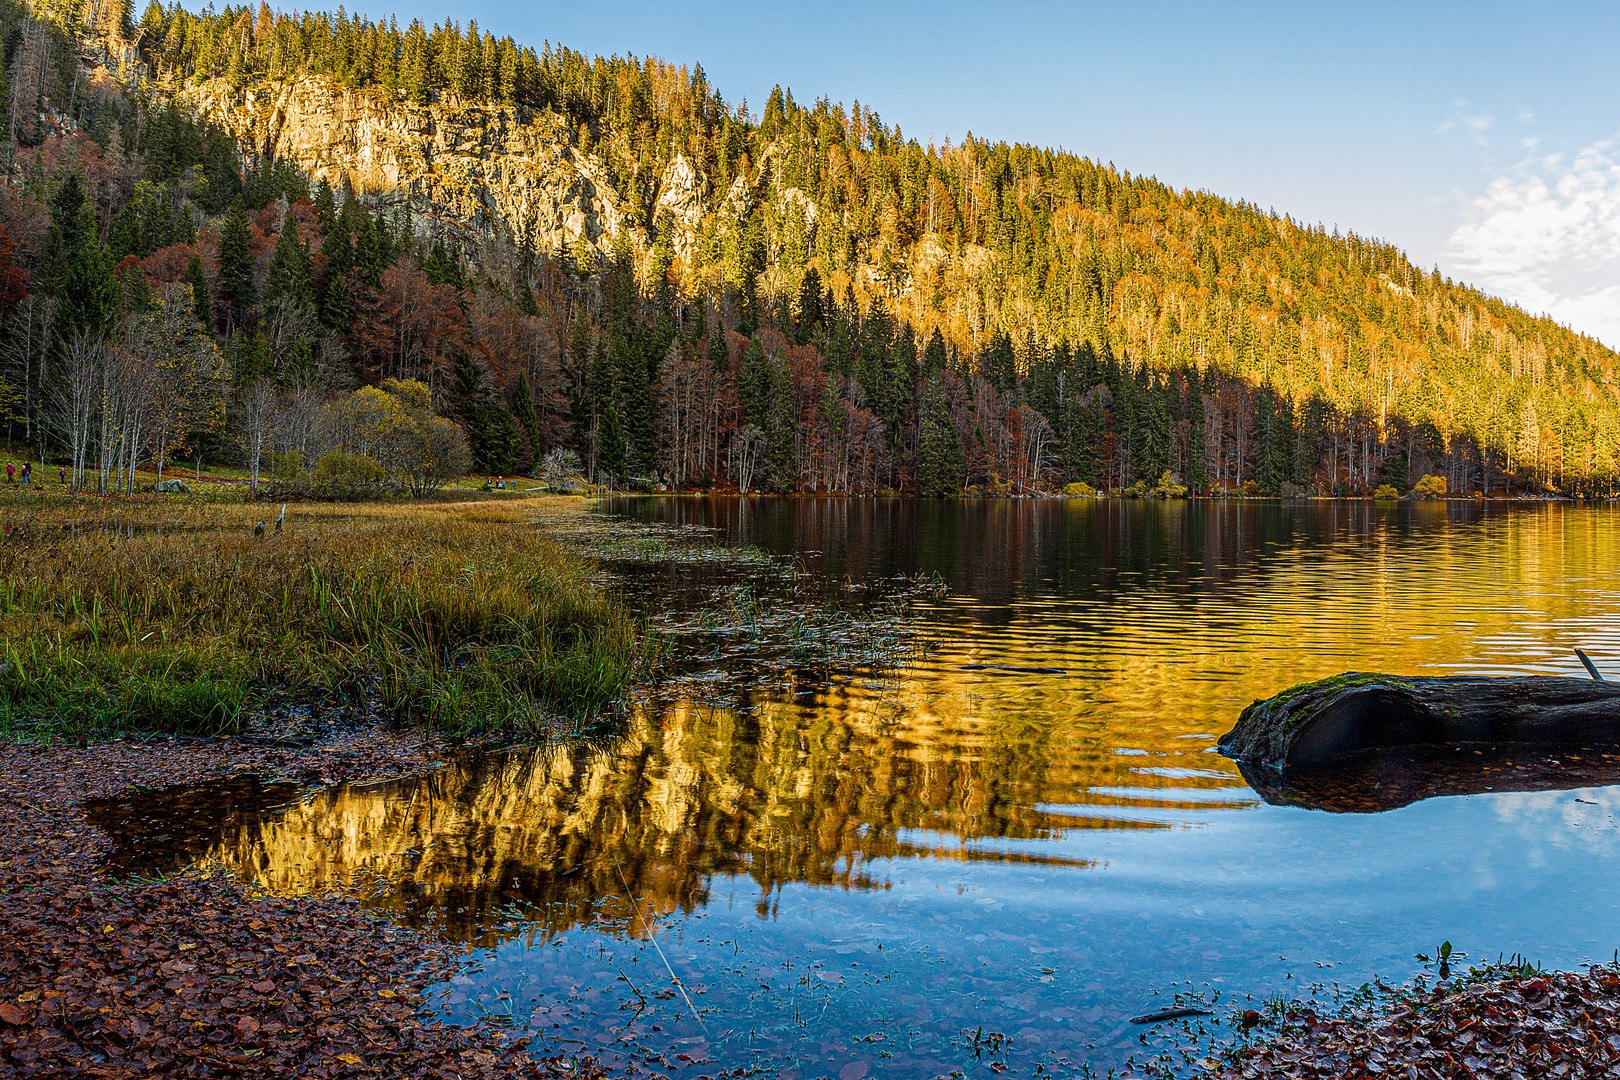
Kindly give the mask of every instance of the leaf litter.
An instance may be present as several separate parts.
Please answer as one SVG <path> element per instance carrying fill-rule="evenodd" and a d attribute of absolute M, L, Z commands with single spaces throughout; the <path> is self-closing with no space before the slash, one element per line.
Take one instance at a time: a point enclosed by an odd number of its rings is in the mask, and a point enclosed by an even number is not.
<path fill-rule="evenodd" d="M 1542 1077 L 1599 1080 L 1620 1079 L 1620 962 L 1590 965 L 1581 970 L 1548 971 L 1516 957 L 1454 973 L 1448 960 L 1462 959 L 1445 944 L 1438 978 L 1422 974 L 1401 987 L 1377 980 L 1352 989 L 1316 986 L 1299 999 L 1279 997 L 1231 1009 L 1223 1025 L 1187 1021 L 1161 1031 L 1159 1039 L 1141 1041 L 1156 1051 L 1146 1061 L 1132 1061 L 1132 1074 L 1164 1080 L 1196 1076 L 1219 1080 L 1377 1078 L 1408 1080 L 1525 1080 Z M 1220 995 L 1179 994 L 1176 1002 L 1213 1002 Z"/>
<path fill-rule="evenodd" d="M 463 953 L 362 910 L 353 899 L 334 895 L 287 898 L 256 896 L 224 876 L 193 869 L 162 878 L 114 878 L 100 868 L 112 842 L 84 811 L 86 799 L 253 770 L 269 775 L 420 769 L 443 748 L 400 733 L 355 734 L 337 747 L 251 746 L 232 740 L 103 744 L 93 747 L 12 745 L 0 764 L 0 924 L 7 928 L 0 960 L 0 1076 L 107 1077 L 190 1075 L 277 1077 L 588 1077 L 604 1075 L 593 1060 L 575 1057 L 533 1058 L 521 1043 L 492 1024 L 450 1027 L 427 1010 L 427 988 L 466 966 Z"/>

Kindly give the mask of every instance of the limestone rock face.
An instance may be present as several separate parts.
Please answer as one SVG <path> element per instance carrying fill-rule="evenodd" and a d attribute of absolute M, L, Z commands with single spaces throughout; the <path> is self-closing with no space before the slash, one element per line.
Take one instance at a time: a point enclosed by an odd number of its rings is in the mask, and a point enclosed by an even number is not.
<path fill-rule="evenodd" d="M 673 249 L 679 258 L 689 258 L 696 234 L 707 212 L 708 184 L 707 178 L 693 166 L 684 154 L 677 154 L 666 167 L 659 183 L 659 191 L 655 204 L 655 223 L 667 215 L 672 229 Z"/>
<path fill-rule="evenodd" d="M 341 190 L 344 184 L 385 210 L 407 205 L 419 235 L 444 241 L 476 261 L 517 244 L 527 232 L 539 254 L 580 253 L 583 242 L 597 257 L 606 253 L 614 235 L 623 232 L 640 253 L 650 249 L 648 214 L 612 186 L 599 159 L 578 149 L 575 134 L 555 115 L 526 108 L 463 103 L 451 96 L 427 106 L 390 98 L 381 90 L 350 90 L 325 77 L 311 76 L 292 83 L 259 84 L 237 91 L 221 79 L 179 93 L 177 100 L 203 118 L 219 122 L 251 154 L 272 154 Z M 705 184 L 700 174 L 679 156 L 666 170 L 652 213 L 667 209 L 675 226 L 677 246 L 690 246 L 692 233 L 707 212 Z"/>

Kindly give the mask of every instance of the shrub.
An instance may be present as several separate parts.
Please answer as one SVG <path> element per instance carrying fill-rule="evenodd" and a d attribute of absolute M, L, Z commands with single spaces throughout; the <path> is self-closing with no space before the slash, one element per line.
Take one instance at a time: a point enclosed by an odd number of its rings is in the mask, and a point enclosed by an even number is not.
<path fill-rule="evenodd" d="M 572 489 L 572 479 L 581 474 L 583 467 L 578 454 L 574 450 L 563 448 L 554 448 L 546 454 L 539 468 L 540 479 L 544 481 L 551 490 Z"/>
<path fill-rule="evenodd" d="M 1064 496 L 1070 498 L 1086 498 L 1095 497 L 1097 493 L 1096 489 L 1087 483 L 1078 481 L 1066 485 L 1062 490 Z"/>
<path fill-rule="evenodd" d="M 266 471 L 273 480 L 293 480 L 298 478 L 302 472 L 302 462 L 299 455 L 293 451 L 273 452 L 266 456 Z"/>
<path fill-rule="evenodd" d="M 379 491 L 387 478 L 387 471 L 381 464 L 364 455 L 332 450 L 318 460 L 312 473 L 312 488 L 315 494 L 335 498 L 354 498 L 374 494 Z"/>
<path fill-rule="evenodd" d="M 1384 500 L 1392 500 L 1399 498 L 1399 492 L 1393 485 L 1387 484 L 1382 484 L 1377 487 L 1373 494 L 1373 499 Z"/>
<path fill-rule="evenodd" d="M 1414 485 L 1411 494 L 1414 499 L 1440 499 L 1446 496 L 1448 489 L 1446 478 L 1427 473 Z"/>
<path fill-rule="evenodd" d="M 1308 493 L 1305 488 L 1290 481 L 1283 481 L 1279 487 L 1279 493 L 1281 497 L 1293 499 L 1306 497 Z"/>
<path fill-rule="evenodd" d="M 1151 494 L 1167 499 L 1174 498 L 1178 499 L 1185 497 L 1187 489 L 1171 471 L 1166 470 L 1160 478 L 1156 486 L 1152 489 Z"/>

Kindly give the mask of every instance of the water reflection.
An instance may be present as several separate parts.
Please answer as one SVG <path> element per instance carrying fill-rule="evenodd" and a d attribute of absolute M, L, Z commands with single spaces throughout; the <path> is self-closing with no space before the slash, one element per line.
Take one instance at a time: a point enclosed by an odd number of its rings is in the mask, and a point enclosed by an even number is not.
<path fill-rule="evenodd" d="M 1238 763 L 1243 777 L 1268 803 L 1341 813 L 1373 813 L 1397 809 L 1423 799 L 1497 792 L 1562 791 L 1620 784 L 1620 756 L 1607 749 L 1564 749 L 1548 753 L 1521 746 L 1459 744 L 1448 747 L 1391 748 L 1346 755 L 1330 770 L 1290 769 L 1279 771 Z"/>
<path fill-rule="evenodd" d="M 1082 868 L 1091 861 L 1043 851 L 1035 842 L 1073 828 L 1160 828 L 1189 823 L 1212 808 L 1254 804 L 1253 795 L 1219 772 L 1187 769 L 1178 790 L 1143 786 L 1133 760 L 1105 748 L 1054 770 L 1047 743 L 1039 739 L 982 740 L 967 731 L 893 707 L 868 688 L 844 687 L 720 709 L 680 702 L 636 711 L 623 736 L 601 743 L 480 753 L 420 777 L 333 786 L 265 814 L 201 822 L 192 792 L 175 810 L 165 798 L 119 802 L 135 824 L 118 828 L 119 860 L 131 860 L 149 841 L 141 825 L 190 813 L 191 854 L 235 869 L 245 881 L 281 893 L 343 888 L 358 880 L 389 885 L 386 899 L 372 891 L 370 898 L 414 922 L 429 923 L 454 940 L 491 944 L 521 925 L 555 935 L 580 925 L 609 925 L 637 934 L 649 919 L 702 907 L 714 875 L 744 875 L 757 885 L 756 909 L 763 917 L 782 886 L 794 883 L 850 889 L 884 888 L 886 860 L 917 857 Z M 1048 806 L 1059 795 L 1086 805 Z"/>
<path fill-rule="evenodd" d="M 324 790 L 273 815 L 194 834 L 191 848 L 276 891 L 380 879 L 371 902 L 479 947 L 480 973 L 443 989 L 438 1003 L 458 1019 L 504 1010 L 550 1050 L 606 1047 L 696 1073 L 765 1065 L 810 1077 L 866 1064 L 873 1075 L 985 1074 L 962 1031 L 1012 1035 L 998 1060 L 1016 1075 L 1085 1060 L 1118 1065 L 1141 1032 L 1127 1023 L 1177 981 L 1265 996 L 1326 965 L 1349 982 L 1410 971 L 1411 954 L 1446 938 L 1478 955 L 1517 951 L 1555 965 L 1612 953 L 1620 892 L 1620 798 L 1612 761 L 1481 760 L 1436 768 L 1386 758 L 1334 783 L 1249 781 L 1213 747 L 1244 705 L 1291 684 L 1345 671 L 1581 674 L 1572 646 L 1620 672 L 1620 536 L 1607 509 L 1431 505 L 660 499 L 611 502 L 609 512 L 665 528 L 691 526 L 795 560 L 825 590 L 938 573 L 951 591 L 924 610 L 931 654 L 881 680 L 857 672 L 762 681 L 725 695 L 672 687 L 641 703 L 620 740 L 461 761 L 423 778 Z M 719 560 L 674 560 L 637 572 L 635 598 L 695 602 L 746 572 Z M 706 1024 L 669 987 L 679 976 Z"/>

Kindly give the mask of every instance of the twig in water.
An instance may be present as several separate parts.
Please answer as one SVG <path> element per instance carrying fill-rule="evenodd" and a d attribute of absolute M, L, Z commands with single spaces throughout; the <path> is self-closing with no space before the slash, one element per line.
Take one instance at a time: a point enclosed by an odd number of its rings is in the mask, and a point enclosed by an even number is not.
<path fill-rule="evenodd" d="M 1576 648 L 1574 651 L 1593 680 L 1598 681 L 1604 681 L 1602 676 L 1591 660 L 1583 650 Z"/>
<path fill-rule="evenodd" d="M 669 973 L 671 980 L 687 1004 L 694 1018 L 707 1037 L 707 1029 L 681 982 L 675 973 L 657 940 L 655 927 L 650 933 L 650 939 Z M 614 866 L 633 908 L 639 913 L 639 903 L 633 894 L 616 860 Z M 651 917 L 649 913 L 649 927 L 653 926 Z"/>

